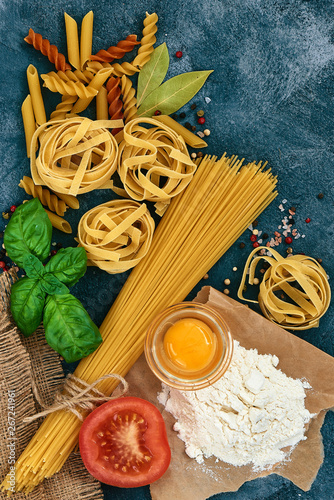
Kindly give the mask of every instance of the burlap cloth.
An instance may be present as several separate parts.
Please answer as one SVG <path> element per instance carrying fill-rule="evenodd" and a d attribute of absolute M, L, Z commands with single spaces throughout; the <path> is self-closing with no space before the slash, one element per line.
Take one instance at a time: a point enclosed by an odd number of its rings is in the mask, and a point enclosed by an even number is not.
<path fill-rule="evenodd" d="M 9 300 L 11 284 L 17 280 L 16 270 L 12 269 L 7 273 L 2 273 L 0 280 L 0 413 L 1 417 L 0 424 L 0 472 L 2 480 L 9 469 L 13 450 L 17 459 L 39 427 L 41 421 L 37 420 L 28 424 L 22 422 L 24 417 L 29 416 L 41 411 L 40 406 L 36 403 L 31 390 L 31 379 L 33 375 L 41 396 L 46 404 L 53 404 L 54 394 L 59 387 L 64 375 L 58 354 L 47 345 L 42 327 L 29 338 L 23 338 L 14 324 L 9 311 Z M 22 493 L 16 493 L 13 498 L 17 499 L 46 500 L 103 500 L 103 495 L 100 483 L 93 478 L 86 470 L 79 454 L 72 453 L 64 466 L 59 473 L 41 484 L 31 493 L 27 496 Z M 0 493 L 0 500 L 8 499 L 6 493 Z M 12 443 L 16 445 L 10 447 Z"/>

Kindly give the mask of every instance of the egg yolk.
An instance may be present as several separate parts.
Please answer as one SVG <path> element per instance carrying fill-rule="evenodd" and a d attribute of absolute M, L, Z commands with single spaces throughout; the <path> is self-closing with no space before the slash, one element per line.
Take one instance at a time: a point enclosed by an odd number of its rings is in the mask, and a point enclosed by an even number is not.
<path fill-rule="evenodd" d="M 210 327 L 200 320 L 193 318 L 185 318 L 178 321 L 168 329 L 164 337 L 164 349 L 167 356 L 172 363 L 180 369 L 191 371 L 199 371 L 206 367 L 210 362 L 215 354 L 216 340 L 214 335 Z"/>

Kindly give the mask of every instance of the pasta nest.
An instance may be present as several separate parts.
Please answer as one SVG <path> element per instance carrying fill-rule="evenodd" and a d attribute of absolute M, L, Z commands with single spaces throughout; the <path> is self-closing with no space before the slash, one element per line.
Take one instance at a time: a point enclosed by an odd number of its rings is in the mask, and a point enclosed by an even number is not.
<path fill-rule="evenodd" d="M 118 145 L 115 139 L 106 127 L 113 127 L 116 121 L 100 120 L 93 121 L 87 118 L 79 116 L 62 120 L 50 121 L 40 126 L 36 131 L 33 137 L 31 147 L 31 172 L 35 185 L 45 185 L 54 191 L 63 194 L 76 195 L 88 192 L 101 187 L 108 181 L 117 168 Z M 35 147 L 39 143 L 39 153 L 36 159 Z"/>
<path fill-rule="evenodd" d="M 197 168 L 190 158 L 183 138 L 166 125 L 152 118 L 134 118 L 125 125 L 123 133 L 123 139 L 119 146 L 118 167 L 118 172 L 126 192 L 129 197 L 138 201 L 146 200 L 157 202 L 156 207 L 163 211 L 168 205 L 171 199 L 183 191 L 191 180 Z M 141 125 L 150 125 L 154 127 L 147 128 Z"/>
<path fill-rule="evenodd" d="M 258 302 L 263 313 L 269 320 L 286 329 L 295 330 L 304 330 L 319 326 L 319 320 L 326 312 L 330 304 L 331 292 L 326 273 L 320 264 L 313 258 L 303 255 L 292 255 L 284 259 L 277 251 L 270 248 L 271 257 L 264 255 L 254 258 L 250 265 L 249 264 L 253 256 L 259 249 L 268 247 L 259 247 L 250 254 L 246 264 L 242 281 L 238 293 L 238 298 L 243 298 L 242 293 L 246 275 L 249 266 L 249 284 L 253 284 L 255 270 L 258 263 L 261 259 L 265 259 L 270 265 L 264 274 L 260 287 L 258 298 Z"/>
<path fill-rule="evenodd" d="M 96 207 L 85 213 L 78 224 L 78 243 L 87 251 L 88 264 L 97 266 L 111 274 L 116 274 L 129 270 L 139 263 L 142 258 L 146 255 L 151 245 L 155 224 L 146 205 L 130 200 L 113 200 Z"/>

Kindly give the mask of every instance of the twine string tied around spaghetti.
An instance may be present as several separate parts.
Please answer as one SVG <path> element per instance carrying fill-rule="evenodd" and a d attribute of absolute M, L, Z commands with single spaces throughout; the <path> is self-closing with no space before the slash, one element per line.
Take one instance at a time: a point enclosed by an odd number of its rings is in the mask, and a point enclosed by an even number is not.
<path fill-rule="evenodd" d="M 119 397 L 125 394 L 128 390 L 128 384 L 122 376 L 113 373 L 107 374 L 99 378 L 90 384 L 70 373 L 66 377 L 63 390 L 56 393 L 54 403 L 50 406 L 45 405 L 40 396 L 36 383 L 32 379 L 32 390 L 36 400 L 44 409 L 43 411 L 24 418 L 23 422 L 28 423 L 57 411 L 62 410 L 66 410 L 71 412 L 83 422 L 84 416 L 79 410 L 90 411 L 95 410 L 96 403 L 105 402 Z M 119 390 L 117 395 L 107 396 L 95 387 L 100 382 L 109 378 L 116 378 L 121 382 L 123 387 Z"/>

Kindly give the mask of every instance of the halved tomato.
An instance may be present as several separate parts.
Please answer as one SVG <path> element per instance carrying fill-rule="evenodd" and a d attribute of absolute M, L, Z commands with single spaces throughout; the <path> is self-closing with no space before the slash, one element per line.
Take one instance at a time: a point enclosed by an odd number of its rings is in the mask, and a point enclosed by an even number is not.
<path fill-rule="evenodd" d="M 164 420 L 158 409 L 148 401 L 134 397 L 121 397 L 105 403 L 98 407 L 85 419 L 80 431 L 79 441 L 80 452 L 85 466 L 92 476 L 104 483 L 111 485 L 125 488 L 142 486 L 150 484 L 160 478 L 168 468 L 171 457 Z"/>

